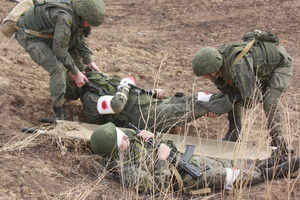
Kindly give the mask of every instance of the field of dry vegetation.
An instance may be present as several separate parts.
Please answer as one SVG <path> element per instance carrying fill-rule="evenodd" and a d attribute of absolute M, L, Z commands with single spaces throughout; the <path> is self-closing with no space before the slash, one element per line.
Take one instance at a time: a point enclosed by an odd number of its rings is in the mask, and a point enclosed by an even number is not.
<path fill-rule="evenodd" d="M 217 89 L 208 81 L 194 76 L 191 67 L 192 58 L 199 49 L 205 46 L 219 47 L 224 43 L 241 40 L 243 34 L 254 29 L 269 30 L 280 38 L 281 45 L 285 47 L 294 60 L 293 75 L 289 87 L 282 98 L 280 106 L 284 121 L 284 136 L 292 148 L 300 155 L 300 122 L 299 118 L 300 86 L 300 31 L 299 27 L 300 11 L 300 0 L 246 0 L 242 1 L 228 0 L 122 0 L 116 1 L 104 0 L 107 8 L 107 18 L 101 26 L 93 29 L 92 34 L 88 41 L 94 52 L 93 56 L 101 71 L 111 77 L 117 75 L 123 77 L 134 76 L 138 86 L 150 89 L 159 87 L 165 89 L 168 96 L 172 96 L 177 90 L 189 94 L 200 91 L 215 93 Z M 293 173 L 292 178 L 280 179 L 266 182 L 250 187 L 237 189 L 228 194 L 221 192 L 204 196 L 179 195 L 165 192 L 159 196 L 145 196 L 123 186 L 98 163 L 102 158 L 91 153 L 88 142 L 34 134 L 21 133 L 20 128 L 24 126 L 37 128 L 41 128 L 40 118 L 53 116 L 48 88 L 49 77 L 42 67 L 35 64 L 14 38 L 8 39 L 0 34 L 0 175 L 0 199 L 156 199 L 300 199 L 300 172 Z M 182 128 L 175 131 L 184 132 L 190 135 L 212 138 L 222 138 L 227 131 L 228 123 L 225 115 L 214 119 L 204 117 L 188 125 L 186 129 Z M 242 142 L 258 143 L 267 140 L 266 121 L 261 105 L 244 115 Z M 67 102 L 66 120 L 90 122 L 83 112 L 79 101 Z M 9 0 L 0 0 L 0 18 L 4 18 L 17 3 Z"/>

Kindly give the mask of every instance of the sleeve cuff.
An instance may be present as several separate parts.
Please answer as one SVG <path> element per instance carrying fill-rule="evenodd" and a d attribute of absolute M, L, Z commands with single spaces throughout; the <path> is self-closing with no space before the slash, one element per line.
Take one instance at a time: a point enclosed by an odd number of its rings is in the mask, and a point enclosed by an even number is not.
<path fill-rule="evenodd" d="M 76 75 L 79 71 L 77 67 L 74 67 L 68 70 L 74 75 Z"/>
<path fill-rule="evenodd" d="M 169 164 L 170 163 L 166 160 L 158 160 L 156 164 L 156 168 L 157 167 L 160 169 L 164 169 L 168 168 Z"/>
<path fill-rule="evenodd" d="M 89 57 L 84 57 L 83 60 L 84 63 L 87 64 L 91 63 L 93 61 L 91 56 L 87 56 Z"/>

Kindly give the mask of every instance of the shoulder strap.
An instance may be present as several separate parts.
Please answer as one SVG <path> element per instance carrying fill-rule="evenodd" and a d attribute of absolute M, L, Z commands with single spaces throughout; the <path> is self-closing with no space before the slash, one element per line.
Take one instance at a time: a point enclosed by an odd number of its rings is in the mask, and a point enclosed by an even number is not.
<path fill-rule="evenodd" d="M 231 77 L 230 79 L 231 75 L 231 72 L 233 67 L 233 65 L 234 67 L 237 62 L 238 61 L 250 50 L 253 45 L 255 41 L 255 39 L 253 40 L 246 45 L 246 46 L 238 55 L 234 60 L 229 69 L 228 75 L 229 79 L 227 83 L 228 85 L 232 87 L 233 85 Z"/>

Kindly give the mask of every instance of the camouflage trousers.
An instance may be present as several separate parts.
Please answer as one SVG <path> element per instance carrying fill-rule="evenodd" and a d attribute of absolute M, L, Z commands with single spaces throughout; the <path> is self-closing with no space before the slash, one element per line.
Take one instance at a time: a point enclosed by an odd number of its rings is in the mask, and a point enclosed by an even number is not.
<path fill-rule="evenodd" d="M 264 181 L 263 175 L 261 170 L 255 166 L 255 162 L 251 159 L 245 160 L 234 160 L 218 159 L 214 159 L 202 156 L 194 156 L 193 158 L 194 162 L 200 166 L 204 169 L 207 168 L 207 170 L 203 171 L 203 175 L 195 182 L 190 176 L 185 174 L 181 174 L 185 186 L 191 185 L 191 182 L 194 182 L 193 190 L 209 187 L 214 191 L 218 191 L 224 189 L 226 182 L 226 177 L 228 174 L 228 170 L 232 170 L 236 171 L 238 170 L 239 172 L 236 178 L 232 183 L 234 187 L 234 185 L 242 185 L 246 186 L 249 185 L 253 185 Z"/>

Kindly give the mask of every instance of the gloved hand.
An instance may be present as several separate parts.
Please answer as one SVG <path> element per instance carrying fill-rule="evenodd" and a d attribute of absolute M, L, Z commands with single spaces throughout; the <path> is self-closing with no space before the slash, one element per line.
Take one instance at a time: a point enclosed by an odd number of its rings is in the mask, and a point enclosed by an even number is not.
<path fill-rule="evenodd" d="M 130 83 L 132 85 L 136 85 L 135 79 L 132 77 L 126 77 L 128 78 L 123 78 L 120 83 L 118 87 L 119 90 L 120 88 L 124 87 L 129 90 L 131 86 L 130 87 Z"/>

